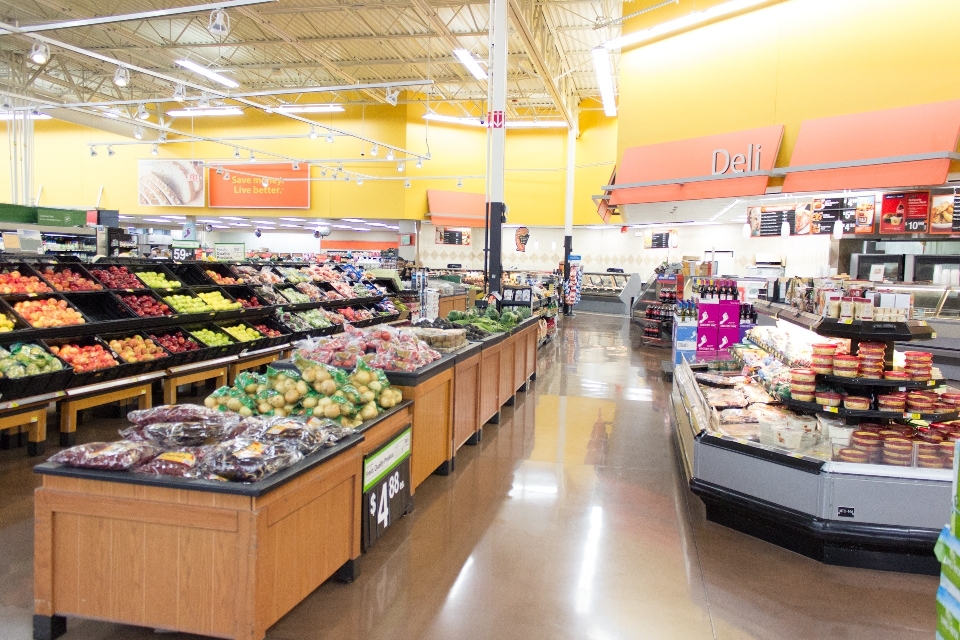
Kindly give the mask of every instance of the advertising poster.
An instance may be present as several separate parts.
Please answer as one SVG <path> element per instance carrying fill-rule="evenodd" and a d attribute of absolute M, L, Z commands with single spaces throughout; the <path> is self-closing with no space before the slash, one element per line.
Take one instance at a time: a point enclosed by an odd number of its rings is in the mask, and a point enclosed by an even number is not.
<path fill-rule="evenodd" d="M 772 206 L 749 207 L 747 215 L 752 237 L 771 237 L 781 235 L 782 224 L 785 220 L 789 224 L 791 235 L 810 235 L 814 228 L 814 217 L 811 202 L 795 203 Z"/>
<path fill-rule="evenodd" d="M 847 198 L 847 203 L 855 201 L 855 223 L 854 234 L 874 234 L 876 225 L 875 221 L 876 198 L 872 196 L 863 196 L 865 197 Z"/>
<path fill-rule="evenodd" d="M 436 244 L 453 245 L 470 245 L 471 241 L 471 230 L 467 228 L 454 228 L 436 227 Z"/>
<path fill-rule="evenodd" d="M 655 233 L 649 230 L 644 232 L 644 249 L 662 249 L 669 248 L 669 241 L 670 231 Z"/>
<path fill-rule="evenodd" d="M 204 207 L 204 174 L 202 161 L 184 160 L 146 160 L 140 159 L 138 167 L 138 184 L 139 204 L 146 206 L 196 207 Z"/>
<path fill-rule="evenodd" d="M 306 209 L 310 207 L 310 198 L 309 165 L 305 163 L 299 164 L 296 170 L 291 163 L 278 164 L 224 165 L 224 172 L 221 176 L 214 171 L 210 171 L 209 204 L 210 208 L 289 209 Z"/>
<path fill-rule="evenodd" d="M 928 230 L 929 192 L 912 192 L 910 193 L 897 193 L 883 194 L 882 199 L 880 221 L 880 234 L 924 233 Z"/>
<path fill-rule="evenodd" d="M 932 196 L 931 201 L 931 211 L 929 221 L 930 233 L 935 234 L 945 234 L 960 233 L 960 208 L 957 195 L 952 192 L 948 194 L 940 194 Z"/>

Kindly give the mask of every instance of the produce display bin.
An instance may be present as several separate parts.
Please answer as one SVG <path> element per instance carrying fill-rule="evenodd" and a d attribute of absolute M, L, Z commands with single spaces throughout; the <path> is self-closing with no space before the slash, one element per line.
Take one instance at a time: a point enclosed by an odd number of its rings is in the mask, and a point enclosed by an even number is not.
<path fill-rule="evenodd" d="M 250 329 L 254 328 L 250 323 L 238 320 L 228 320 L 226 321 L 220 321 L 214 324 L 234 340 L 243 346 L 242 351 L 247 351 L 260 349 L 267 346 L 267 340 L 264 336 L 259 339 L 250 341 L 240 341 L 224 330 L 226 327 L 243 326 Z"/>
<path fill-rule="evenodd" d="M 43 340 L 45 347 L 61 347 L 66 344 L 70 344 L 82 347 L 99 344 L 106 351 L 111 354 L 119 365 L 90 371 L 79 372 L 72 368 L 72 375 L 66 388 L 74 388 L 108 381 L 134 374 L 134 369 L 123 363 L 119 356 L 104 342 L 95 336 L 87 336 L 76 338 L 58 338 Z"/>
<path fill-rule="evenodd" d="M 182 363 L 177 361 L 176 357 L 156 342 L 164 356 L 150 361 L 145 361 L 138 363 L 128 363 L 121 361 L 121 365 L 139 364 L 142 368 L 135 373 L 147 373 L 168 368 Z M 115 339 L 119 340 L 127 338 L 131 338 L 137 335 L 145 339 L 153 340 L 149 335 L 142 332 L 120 332 L 109 334 L 99 334 L 98 337 L 109 346 L 111 340 Z M 125 375 L 135 375 L 128 372 L 124 372 Z"/>
<path fill-rule="evenodd" d="M 167 336 L 182 337 L 191 339 L 198 343 L 200 348 L 192 350 L 175 353 L 171 353 L 172 362 L 167 363 L 167 368 L 188 364 L 211 358 L 210 349 L 195 339 L 187 332 L 182 328 L 174 326 L 147 332 L 151 338 L 156 339 L 161 336 Z"/>
<path fill-rule="evenodd" d="M 239 343 L 232 337 L 215 324 L 211 323 L 186 325 L 185 324 L 184 329 L 193 335 L 195 340 L 203 347 L 207 347 L 209 351 L 207 355 L 204 359 L 212 359 L 239 354 L 244 348 L 243 343 Z M 194 332 L 203 329 L 207 329 L 216 333 L 223 334 L 231 343 L 219 346 L 211 346 L 207 345 L 197 338 L 196 339 Z"/>
<path fill-rule="evenodd" d="M 107 289 L 100 283 L 85 269 L 81 263 L 59 263 L 55 264 L 35 265 L 35 270 L 44 281 L 54 290 L 63 293 L 70 293 L 75 291 L 59 288 L 48 279 L 46 273 L 48 270 L 57 273 L 63 272 L 68 269 L 99 286 L 100 290 Z"/>
<path fill-rule="evenodd" d="M 60 361 L 63 366 L 62 370 L 52 372 L 15 378 L 5 376 L 0 379 L 0 399 L 4 402 L 21 398 L 40 395 L 50 392 L 64 389 L 73 375 L 73 368 L 61 359 L 50 355 Z M 9 351 L 11 347 L 20 341 L 2 339 L 0 343 L 0 347 Z M 36 345 L 49 353 L 47 346 L 40 341 L 27 341 L 22 344 Z"/>

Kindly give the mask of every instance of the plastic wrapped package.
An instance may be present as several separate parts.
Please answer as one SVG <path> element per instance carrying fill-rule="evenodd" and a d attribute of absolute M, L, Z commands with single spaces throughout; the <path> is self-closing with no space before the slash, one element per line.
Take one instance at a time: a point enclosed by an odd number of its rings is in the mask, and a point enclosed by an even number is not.
<path fill-rule="evenodd" d="M 210 446 L 178 449 L 161 453 L 151 460 L 134 468 L 133 472 L 155 475 L 182 477 L 195 477 L 199 476 L 198 466 L 210 450 Z"/>
<path fill-rule="evenodd" d="M 197 422 L 208 420 L 220 421 L 221 417 L 218 411 L 198 405 L 179 404 L 175 405 L 163 405 L 149 409 L 132 411 L 127 414 L 127 419 L 131 422 L 138 425 L 145 425 L 156 423 Z"/>
<path fill-rule="evenodd" d="M 210 421 L 202 422 L 154 423 L 136 426 L 121 430 L 120 435 L 128 441 L 150 442 L 164 449 L 205 445 L 215 443 L 233 436 L 233 429 L 227 428 L 220 421 Z"/>
<path fill-rule="evenodd" d="M 238 482 L 255 482 L 295 464 L 304 457 L 295 447 L 285 442 L 277 443 L 261 442 L 249 437 L 242 437 L 213 446 L 199 466 L 202 472 L 218 476 L 227 480 Z"/>
<path fill-rule="evenodd" d="M 704 388 L 703 394 L 709 405 L 715 408 L 742 408 L 748 405 L 745 397 L 740 390 L 736 389 Z"/>
<path fill-rule="evenodd" d="M 291 418 L 276 418 L 266 422 L 262 427 L 256 430 L 247 432 L 247 436 L 265 443 L 284 444 L 294 447 L 304 455 L 308 455 L 318 450 L 331 438 L 331 434 L 310 426 L 308 422 L 301 419 Z"/>
<path fill-rule="evenodd" d="M 109 443 L 100 442 L 78 445 L 60 452 L 51 457 L 48 461 L 79 468 L 115 471 L 125 471 L 150 460 L 160 453 L 160 449 L 151 443 L 145 442 L 118 441 Z"/>
<path fill-rule="evenodd" d="M 754 403 L 767 404 L 776 402 L 776 400 L 762 388 L 756 385 L 743 385 L 741 389 L 747 401 L 752 404 Z"/>
<path fill-rule="evenodd" d="M 734 408 L 724 410 L 719 412 L 719 421 L 721 425 L 734 424 L 755 423 L 759 423 L 759 417 L 755 414 L 747 409 L 740 409 Z"/>

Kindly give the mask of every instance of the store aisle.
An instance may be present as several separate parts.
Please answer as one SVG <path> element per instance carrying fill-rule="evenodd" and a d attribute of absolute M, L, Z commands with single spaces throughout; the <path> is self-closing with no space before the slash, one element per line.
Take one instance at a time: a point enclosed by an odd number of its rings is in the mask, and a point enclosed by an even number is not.
<path fill-rule="evenodd" d="M 538 380 L 504 412 L 501 426 L 487 425 L 481 445 L 460 449 L 453 475 L 430 477 L 416 493 L 416 509 L 360 560 L 361 577 L 351 585 L 328 582 L 268 631 L 272 640 L 557 639 L 595 640 L 644 639 L 932 638 L 936 578 L 829 567 L 705 521 L 702 504 L 685 489 L 675 456 L 667 411 L 668 385 L 658 373 L 665 350 L 635 350 L 640 334 L 624 318 L 581 314 L 566 323 L 555 341 L 541 349 Z M 29 638 L 32 600 L 32 488 L 37 482 L 22 451 L 0 451 L 0 546 L 0 638 Z M 150 630 L 72 619 L 65 640 L 135 640 L 159 637 Z M 80 430 L 87 438 L 106 437 L 120 421 L 102 421 L 96 430 L 85 424 Z M 160 637 L 181 640 L 196 637 L 172 633 Z"/>

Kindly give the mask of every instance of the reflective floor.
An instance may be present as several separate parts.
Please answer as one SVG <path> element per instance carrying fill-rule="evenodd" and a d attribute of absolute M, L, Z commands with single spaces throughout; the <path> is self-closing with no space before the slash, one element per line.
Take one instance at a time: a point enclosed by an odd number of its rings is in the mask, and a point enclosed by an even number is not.
<path fill-rule="evenodd" d="M 501 426 L 486 425 L 480 445 L 459 449 L 453 474 L 429 478 L 417 491 L 415 512 L 401 520 L 360 562 L 360 576 L 354 584 L 326 583 L 268 631 L 270 639 L 575 639 L 579 640 L 660 639 L 933 638 L 937 578 L 827 566 L 705 521 L 703 505 L 685 487 L 674 452 L 667 411 L 668 384 L 659 375 L 666 349 L 638 350 L 640 333 L 623 318 L 579 313 L 540 353 L 538 380 L 504 412 Z M 22 449 L 0 452 L 0 639 L 30 639 L 32 606 L 32 489 L 37 483 Z M 158 637 L 154 631 L 84 620 L 69 620 L 67 640 L 132 640 Z M 81 441 L 108 437 L 123 421 L 102 418 L 80 425 Z M 182 640 L 196 636 L 165 634 L 159 637 Z"/>

